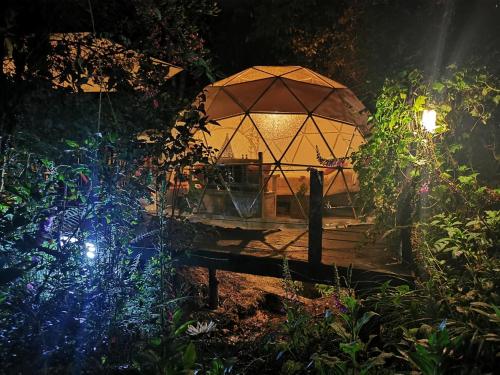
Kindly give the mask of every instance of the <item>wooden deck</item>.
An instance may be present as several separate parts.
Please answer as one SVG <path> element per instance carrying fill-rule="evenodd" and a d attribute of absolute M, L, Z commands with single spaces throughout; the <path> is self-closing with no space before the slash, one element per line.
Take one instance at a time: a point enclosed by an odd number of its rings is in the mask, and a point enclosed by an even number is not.
<path fill-rule="evenodd" d="M 353 225 L 342 228 L 332 228 L 323 230 L 321 264 L 308 263 L 308 230 L 298 229 L 252 230 L 218 228 L 213 235 L 203 235 L 196 239 L 192 250 L 178 259 L 180 263 L 193 266 L 199 266 L 236 272 L 278 277 L 283 277 L 283 259 L 287 257 L 292 277 L 297 280 L 326 283 L 331 284 L 334 280 L 334 264 L 339 275 L 347 284 L 361 286 L 377 285 L 390 279 L 393 284 L 405 283 L 412 279 L 409 270 L 399 263 L 386 247 L 383 241 L 374 241 L 367 236 L 370 225 Z"/>

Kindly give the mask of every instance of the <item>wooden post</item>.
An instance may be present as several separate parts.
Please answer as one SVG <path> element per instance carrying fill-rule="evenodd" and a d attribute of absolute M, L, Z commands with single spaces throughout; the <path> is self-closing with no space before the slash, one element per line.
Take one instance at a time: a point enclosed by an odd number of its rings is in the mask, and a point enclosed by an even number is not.
<path fill-rule="evenodd" d="M 214 268 L 208 268 L 209 276 L 208 304 L 210 309 L 217 309 L 218 305 L 218 281 L 216 275 L 216 269 Z"/>
<path fill-rule="evenodd" d="M 323 172 L 312 168 L 310 170 L 310 187 L 309 210 L 308 257 L 308 263 L 314 267 L 321 264 L 322 254 L 322 221 L 323 211 L 322 213 L 323 205 Z"/>
<path fill-rule="evenodd" d="M 401 226 L 400 233 L 400 242 L 401 260 L 403 264 L 410 266 L 414 265 L 411 239 L 413 222 L 412 219 L 413 208 L 412 203 L 412 198 L 415 194 L 416 182 L 415 177 L 412 177 L 404 187 L 403 185 L 402 193 L 400 197 L 400 201 L 398 203 L 397 224 Z M 412 143 L 410 146 L 410 154 L 416 154 L 416 144 Z M 406 175 L 411 176 L 412 174 L 412 168 L 411 166 L 406 169 Z"/>
<path fill-rule="evenodd" d="M 262 152 L 258 152 L 258 161 L 259 167 L 258 171 L 259 175 L 259 186 L 257 190 L 261 192 L 260 201 L 260 217 L 264 219 L 265 213 L 265 193 L 263 187 L 264 182 L 263 167 L 263 154 Z"/>

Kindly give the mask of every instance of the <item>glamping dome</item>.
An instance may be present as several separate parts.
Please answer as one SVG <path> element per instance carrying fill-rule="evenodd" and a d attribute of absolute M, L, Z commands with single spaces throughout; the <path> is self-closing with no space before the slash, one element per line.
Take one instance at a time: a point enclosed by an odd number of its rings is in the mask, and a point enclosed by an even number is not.
<path fill-rule="evenodd" d="M 208 125 L 209 133 L 199 132 L 194 136 L 217 150 L 212 162 L 218 166 L 214 178 L 204 181 L 195 213 L 217 217 L 290 222 L 307 219 L 309 192 L 309 175 L 308 168 L 313 167 L 324 171 L 324 188 L 325 216 L 334 216 L 347 212 L 355 216 L 351 195 L 359 190 L 357 179 L 352 170 L 349 157 L 364 141 L 368 113 L 364 106 L 349 89 L 339 83 L 303 67 L 295 66 L 256 66 L 209 85 L 204 89 L 206 113 L 211 120 L 215 120 L 219 125 Z"/>

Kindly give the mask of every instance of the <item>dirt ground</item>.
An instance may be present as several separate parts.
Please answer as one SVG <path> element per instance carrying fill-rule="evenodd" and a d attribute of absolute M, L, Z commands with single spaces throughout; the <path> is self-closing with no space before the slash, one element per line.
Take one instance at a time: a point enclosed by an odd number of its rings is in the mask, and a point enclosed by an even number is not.
<path fill-rule="evenodd" d="M 217 278 L 219 282 L 219 307 L 214 310 L 210 310 L 207 305 L 208 295 L 208 270 L 201 268 L 184 268 L 180 273 L 188 292 L 193 298 L 185 306 L 186 311 L 193 319 L 203 323 L 213 321 L 216 325 L 215 331 L 207 335 L 201 335 L 196 339 L 198 348 L 204 352 L 205 356 L 223 358 L 237 362 L 237 368 L 255 366 L 255 361 L 265 361 L 255 356 L 261 346 L 273 340 L 276 335 L 280 333 L 279 327 L 286 319 L 283 303 L 287 297 L 283 280 L 275 278 L 250 275 L 221 271 L 217 271 Z M 297 286 L 302 295 L 298 295 L 296 299 L 307 311 L 316 316 L 323 316 L 327 309 L 334 310 L 332 297 L 321 297 L 313 285 L 298 284 Z M 303 295 L 313 296 L 315 298 L 308 298 Z"/>

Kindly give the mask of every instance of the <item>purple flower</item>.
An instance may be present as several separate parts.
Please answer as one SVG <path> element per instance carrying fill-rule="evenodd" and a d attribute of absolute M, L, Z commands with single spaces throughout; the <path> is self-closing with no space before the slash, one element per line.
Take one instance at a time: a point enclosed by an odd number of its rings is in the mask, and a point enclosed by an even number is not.
<path fill-rule="evenodd" d="M 35 293 L 36 291 L 36 289 L 33 283 L 29 282 L 26 286 L 27 291 L 31 293 Z"/>
<path fill-rule="evenodd" d="M 32 256 L 31 258 L 31 262 L 37 264 L 41 261 L 41 258 L 38 256 Z"/>
<path fill-rule="evenodd" d="M 333 294 L 333 298 L 334 306 L 340 313 L 347 313 L 348 311 L 347 307 L 341 302 L 336 294 Z"/>
<path fill-rule="evenodd" d="M 44 232 L 49 232 L 52 228 L 54 221 L 55 216 L 51 216 L 47 218 L 46 218 L 43 223 L 43 228 Z"/>

